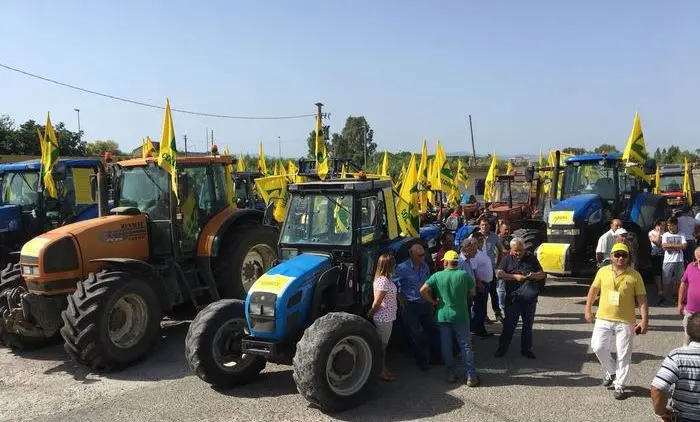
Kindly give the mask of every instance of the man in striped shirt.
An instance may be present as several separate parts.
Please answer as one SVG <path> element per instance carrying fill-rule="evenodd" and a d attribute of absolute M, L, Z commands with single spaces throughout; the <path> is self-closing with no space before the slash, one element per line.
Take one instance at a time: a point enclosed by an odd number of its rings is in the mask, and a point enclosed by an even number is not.
<path fill-rule="evenodd" d="M 651 386 L 651 395 L 654 411 L 659 416 L 665 421 L 677 420 L 681 422 L 690 421 L 700 421 L 700 314 L 694 314 L 688 318 L 686 332 L 691 341 L 689 345 L 672 350 L 664 360 Z M 671 401 L 671 409 L 666 408 L 670 395 Z M 672 413 L 678 413 L 678 419 L 673 419 Z"/>

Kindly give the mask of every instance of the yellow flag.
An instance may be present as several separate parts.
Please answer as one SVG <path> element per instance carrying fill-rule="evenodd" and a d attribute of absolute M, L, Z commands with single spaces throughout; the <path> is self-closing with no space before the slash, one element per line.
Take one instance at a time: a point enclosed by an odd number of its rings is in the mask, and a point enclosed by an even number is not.
<path fill-rule="evenodd" d="M 275 162 L 274 165 L 273 171 L 273 175 L 276 176 L 280 174 L 279 171 L 279 162 Z"/>
<path fill-rule="evenodd" d="M 341 167 L 341 171 L 340 178 L 343 179 L 347 178 L 348 177 L 347 174 L 346 164 L 343 162 Z"/>
<path fill-rule="evenodd" d="M 321 116 L 317 114 L 316 118 L 315 139 L 315 147 L 316 167 L 317 173 L 321 180 L 324 180 L 329 172 L 327 156 L 326 146 L 323 134 L 323 130 L 321 122 Z"/>
<path fill-rule="evenodd" d="M 37 132 L 39 140 L 40 146 L 40 150 L 42 159 L 43 159 L 44 153 L 45 143 L 45 139 L 44 134 L 42 134 L 41 130 L 38 126 L 37 128 Z"/>
<path fill-rule="evenodd" d="M 229 205 L 235 203 L 235 189 L 233 179 L 233 163 L 228 164 L 224 167 L 225 171 L 226 194 Z"/>
<path fill-rule="evenodd" d="M 397 214 L 399 225 L 404 235 L 415 237 L 419 236 L 419 216 L 417 206 L 418 184 L 415 157 L 412 153 L 406 172 L 406 176 L 403 182 L 398 196 L 396 200 Z"/>
<path fill-rule="evenodd" d="M 270 201 L 274 201 L 273 218 L 279 222 L 284 222 L 287 202 L 287 176 L 275 175 L 255 179 L 255 184 L 257 189 L 260 194 L 262 200 L 268 205 Z"/>
<path fill-rule="evenodd" d="M 655 177 L 655 182 L 654 193 L 659 194 L 661 193 L 660 186 L 660 168 L 657 164 L 656 168 Z M 685 185 L 685 180 L 684 183 Z"/>
<path fill-rule="evenodd" d="M 236 169 L 237 172 L 244 172 L 245 170 L 245 161 L 243 156 L 241 152 L 239 155 L 239 158 L 237 162 Z"/>
<path fill-rule="evenodd" d="M 683 193 L 685 197 L 686 197 L 688 201 L 688 205 L 692 206 L 693 202 L 693 193 L 691 181 L 691 170 L 687 158 L 685 160 L 684 178 L 683 181 Z"/>
<path fill-rule="evenodd" d="M 511 175 L 513 168 L 511 160 L 508 160 L 507 165 L 506 171 L 506 175 Z"/>
<path fill-rule="evenodd" d="M 463 164 L 462 159 L 458 160 L 458 164 L 456 180 L 457 183 L 461 183 L 465 185 L 465 186 L 468 184 L 469 180 L 469 175 L 466 168 Z"/>
<path fill-rule="evenodd" d="M 292 160 L 288 160 L 287 174 L 289 182 L 294 183 L 298 183 L 299 181 L 298 173 L 298 169 L 294 162 Z"/>
<path fill-rule="evenodd" d="M 544 167 L 544 161 L 542 153 L 542 152 L 541 148 L 539 152 L 538 162 L 538 166 L 540 167 Z"/>
<path fill-rule="evenodd" d="M 497 159 L 495 150 L 493 156 L 492 154 L 492 159 L 485 181 L 484 200 L 487 202 L 492 202 L 496 199 L 494 198 L 496 185 L 496 175 L 498 174 L 497 163 Z"/>
<path fill-rule="evenodd" d="M 58 160 L 59 155 L 57 138 L 50 119 L 50 115 L 48 112 L 44 138 L 44 149 L 41 162 L 42 164 L 42 177 L 44 185 L 45 194 L 49 197 L 58 198 L 58 194 L 52 173 L 52 169 Z"/>
<path fill-rule="evenodd" d="M 172 190 L 179 204 L 177 177 L 177 154 L 176 141 L 170 108 L 169 99 L 166 99 L 166 106 L 163 124 L 162 134 L 160 144 L 160 148 L 158 156 L 158 165 L 171 175 Z"/>
<path fill-rule="evenodd" d="M 629 173 L 645 180 L 649 180 L 649 177 L 644 173 L 643 168 L 645 162 L 648 158 L 639 113 L 637 112 L 635 116 L 632 130 L 629 137 L 621 160 L 627 163 L 634 163 L 638 165 L 628 167 Z"/>
<path fill-rule="evenodd" d="M 426 191 L 429 180 L 428 167 L 427 140 L 424 139 L 422 148 L 421 153 L 420 164 L 419 164 L 416 177 L 417 179 L 419 194 L 418 193 L 419 198 L 420 210 L 423 211 L 427 211 L 427 193 Z"/>
<path fill-rule="evenodd" d="M 263 175 L 267 175 L 268 172 L 263 149 L 262 142 L 260 142 L 259 149 L 258 164 L 257 169 L 258 167 L 258 172 L 262 173 Z"/>
<path fill-rule="evenodd" d="M 147 137 L 142 146 L 142 158 L 151 157 L 152 157 L 155 152 L 155 148 L 150 137 Z"/>
<path fill-rule="evenodd" d="M 388 153 L 385 151 L 382 164 L 381 175 L 386 176 L 390 175 L 389 174 L 389 162 Z"/>

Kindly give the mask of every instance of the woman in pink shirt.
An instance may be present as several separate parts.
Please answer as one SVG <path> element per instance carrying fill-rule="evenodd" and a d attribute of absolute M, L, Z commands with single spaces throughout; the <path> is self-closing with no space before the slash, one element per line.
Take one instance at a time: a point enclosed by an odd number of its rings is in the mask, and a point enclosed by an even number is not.
<path fill-rule="evenodd" d="M 680 315 L 684 317 L 683 322 L 684 334 L 688 319 L 692 315 L 700 312 L 700 247 L 697 247 L 694 252 L 695 261 L 689 263 L 682 277 L 678 295 L 678 311 Z M 685 333 L 685 347 L 689 344 L 689 337 Z"/>
<path fill-rule="evenodd" d="M 383 365 L 383 369 L 380 379 L 386 381 L 391 381 L 395 380 L 395 376 L 386 369 L 386 349 L 390 339 L 394 320 L 396 319 L 397 309 L 397 287 L 391 280 L 392 274 L 396 265 L 394 256 L 388 252 L 380 256 L 378 260 L 373 284 L 374 296 L 374 301 L 367 315 L 368 318 L 372 319 L 382 341 L 384 354 Z"/>

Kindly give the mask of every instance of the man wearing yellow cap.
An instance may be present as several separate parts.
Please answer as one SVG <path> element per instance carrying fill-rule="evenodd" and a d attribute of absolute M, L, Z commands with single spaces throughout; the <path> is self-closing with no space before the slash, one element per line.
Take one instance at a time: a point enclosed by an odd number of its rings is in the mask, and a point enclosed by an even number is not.
<path fill-rule="evenodd" d="M 468 298 L 475 296 L 475 280 L 464 271 L 457 269 L 459 258 L 457 252 L 450 250 L 443 255 L 444 270 L 434 273 L 423 285 L 420 289 L 421 296 L 430 304 L 437 308 L 437 321 L 440 334 L 442 357 L 447 369 L 447 381 L 451 383 L 456 382 L 457 378 L 453 354 L 452 341 L 453 335 L 456 337 L 466 370 L 466 382 L 468 387 L 475 387 L 479 385 L 479 381 L 474 362 L 474 358 L 470 342 L 470 334 L 468 308 Z"/>
<path fill-rule="evenodd" d="M 648 326 L 648 306 L 645 287 L 641 275 L 631 267 L 629 248 L 623 243 L 614 243 L 610 254 L 611 264 L 599 269 L 589 290 L 585 308 L 585 320 L 590 323 L 594 322 L 591 309 L 593 301 L 600 295 L 591 342 L 591 347 L 598 358 L 605 372 L 603 386 L 607 387 L 614 386 L 614 398 L 620 400 L 625 399 L 627 395 L 624 388 L 629 372 L 631 362 L 633 337 L 638 334 L 646 334 Z M 642 321 L 636 324 L 635 307 L 635 299 L 639 305 Z M 617 363 L 611 353 L 613 335 L 616 341 Z"/>

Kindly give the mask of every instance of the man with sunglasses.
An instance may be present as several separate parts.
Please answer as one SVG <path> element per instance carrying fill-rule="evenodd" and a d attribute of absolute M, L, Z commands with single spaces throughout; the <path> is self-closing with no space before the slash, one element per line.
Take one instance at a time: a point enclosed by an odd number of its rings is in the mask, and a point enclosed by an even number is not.
<path fill-rule="evenodd" d="M 648 307 L 645 286 L 640 274 L 630 267 L 629 248 L 623 243 L 615 243 L 611 250 L 611 264 L 599 269 L 589 290 L 585 307 L 585 320 L 590 323 L 594 322 L 591 309 L 594 300 L 600 294 L 599 303 L 591 340 L 591 346 L 605 371 L 603 386 L 607 387 L 614 386 L 614 399 L 623 400 L 627 397 L 624 387 L 628 377 L 632 354 L 632 342 L 635 334 L 646 334 L 648 326 Z M 635 307 L 635 300 L 639 305 L 642 321 L 636 324 Z M 616 341 L 617 363 L 611 353 L 613 335 Z"/>

